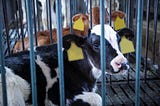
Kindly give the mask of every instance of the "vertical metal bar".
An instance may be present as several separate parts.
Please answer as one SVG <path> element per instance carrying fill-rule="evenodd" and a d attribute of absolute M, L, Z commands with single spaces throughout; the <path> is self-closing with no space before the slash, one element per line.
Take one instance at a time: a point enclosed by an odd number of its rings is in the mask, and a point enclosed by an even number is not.
<path fill-rule="evenodd" d="M 149 21 L 150 7 L 150 0 L 147 0 L 147 12 L 146 23 L 147 21 L 146 30 L 146 34 L 145 47 L 145 65 L 144 63 L 145 67 L 144 65 L 145 77 L 145 83 L 147 79 L 147 62 L 148 54 L 148 50 L 149 36 Z"/>
<path fill-rule="evenodd" d="M 133 23 L 137 23 L 137 20 L 138 8 L 136 8 L 138 5 L 138 0 L 135 0 L 136 3 L 134 4 L 136 4 L 134 8 L 135 8 L 135 22 Z M 135 36 L 137 32 L 137 26 L 135 24 Z M 136 35 L 135 38 L 136 40 Z"/>
<path fill-rule="evenodd" d="M 137 10 L 138 8 L 137 19 L 137 31 L 136 36 L 137 34 L 136 43 L 136 77 L 135 81 L 136 79 L 135 88 L 135 94 L 136 92 L 135 101 L 135 105 L 138 106 L 140 105 L 140 73 L 141 59 L 141 52 L 142 38 L 142 18 L 143 20 L 142 15 L 143 5 L 142 7 L 143 3 L 143 0 L 138 0 L 137 2 L 138 5 Z"/>
<path fill-rule="evenodd" d="M 46 9 L 47 7 L 46 12 L 47 24 L 47 29 L 49 29 L 49 24 L 48 26 L 49 21 L 49 17 L 48 10 L 49 9 L 48 6 L 48 0 L 46 0 Z"/>
<path fill-rule="evenodd" d="M 3 13 L 5 26 L 7 39 L 7 44 L 8 52 L 9 56 L 11 54 L 10 49 L 9 36 L 8 22 L 7 11 L 6 1 L 7 2 L 6 0 L 2 0 L 2 2 L 3 6 L 2 4 L 3 9 Z"/>
<path fill-rule="evenodd" d="M 104 19 L 105 15 L 104 0 L 101 0 L 100 3 L 100 15 L 101 29 L 101 37 L 100 41 L 101 53 L 101 63 L 102 77 L 102 106 L 106 106 L 106 78 L 105 74 L 106 70 L 106 50 L 105 45 L 104 30 L 105 32 L 104 28 L 105 18 Z"/>
<path fill-rule="evenodd" d="M 38 42 L 37 39 L 37 30 L 36 21 L 36 17 L 35 13 L 36 15 L 35 8 L 36 10 L 35 6 L 35 2 L 37 1 L 33 0 L 32 1 L 33 9 L 33 13 L 34 25 L 34 29 L 35 37 L 34 35 L 36 47 L 38 43 L 36 42 Z M 37 9 L 37 11 L 38 11 L 38 10 Z"/>
<path fill-rule="evenodd" d="M 111 14 L 112 4 L 112 0 L 110 0 L 109 3 L 109 23 L 110 27 L 112 23 Z"/>
<path fill-rule="evenodd" d="M 90 0 L 90 27 L 92 30 L 92 0 Z"/>
<path fill-rule="evenodd" d="M 72 12 L 73 10 L 73 16 L 77 11 L 76 3 L 77 1 L 76 0 L 72 0 L 73 4 L 73 8 Z"/>
<path fill-rule="evenodd" d="M 125 0 L 125 13 L 128 14 L 128 0 Z M 128 20 L 128 19 L 127 18 L 127 20 Z"/>
<path fill-rule="evenodd" d="M 34 1 L 36 2 L 36 5 L 37 9 L 36 7 L 37 11 L 37 16 L 36 16 L 38 20 L 37 25 L 38 23 L 38 31 L 40 31 L 40 15 L 41 17 L 39 10 L 38 0 Z"/>
<path fill-rule="evenodd" d="M 128 0 L 128 5 L 127 18 L 127 25 L 128 29 L 130 26 L 130 17 L 131 13 L 130 15 L 131 6 L 131 2 L 132 1 Z"/>
<path fill-rule="evenodd" d="M 30 64 L 31 78 L 32 93 L 32 102 L 33 106 L 37 106 L 38 105 L 37 102 L 37 93 L 36 78 L 36 71 L 34 57 L 35 59 L 34 48 L 34 41 L 33 37 L 34 39 L 33 32 L 33 28 L 32 24 L 33 26 L 32 12 L 33 8 L 32 7 L 32 0 L 26 0 L 27 15 L 28 32 L 29 36 L 30 46 Z"/>
<path fill-rule="evenodd" d="M 72 1 L 74 0 L 70 0 L 70 33 L 74 32 L 73 31 L 72 27 L 73 27 L 72 19 L 73 13 L 73 2 Z"/>
<path fill-rule="evenodd" d="M 19 11 L 20 25 L 21 33 L 22 39 L 21 37 L 22 43 L 22 49 L 24 50 L 25 49 L 24 44 L 24 38 L 23 25 L 23 18 L 22 14 L 24 14 L 22 11 L 22 7 L 21 0 L 18 0 L 18 7 Z"/>
<path fill-rule="evenodd" d="M 6 85 L 6 81 L 5 74 L 6 72 L 4 67 L 5 65 L 3 51 L 4 50 L 3 48 L 2 39 L 2 34 L 3 36 L 2 32 L 3 26 L 2 22 L 3 24 L 2 19 L 3 19 L 2 14 L 2 7 L 0 6 L 0 63 L 1 61 L 0 70 L 2 83 L 2 87 L 3 101 L 3 106 L 7 106 L 8 102 L 7 104 L 7 96 Z M 3 5 L 2 2 L 2 0 L 0 0 L 0 5 Z"/>
<path fill-rule="evenodd" d="M 58 38 L 57 36 L 58 40 L 57 38 L 58 42 L 58 49 L 57 47 L 58 51 L 58 60 L 59 72 L 60 80 L 59 78 L 60 83 L 59 81 L 60 93 L 60 106 L 65 106 L 65 93 L 64 88 L 65 90 L 64 85 L 64 72 L 63 59 L 62 44 L 62 15 L 61 6 L 62 8 L 61 4 L 61 0 L 56 0 L 56 11 L 57 15 L 56 13 L 57 25 L 57 32 Z"/>
<path fill-rule="evenodd" d="M 156 44 L 157 30 L 157 22 L 158 12 L 158 8 L 159 0 L 154 0 L 154 24 L 153 37 L 153 46 L 152 59 L 153 64 L 155 64 L 155 48 Z"/>
<path fill-rule="evenodd" d="M 122 3 L 122 11 L 125 11 L 125 0 L 123 0 Z"/>
<path fill-rule="evenodd" d="M 19 16 L 17 11 L 15 14 L 16 26 L 15 24 L 16 28 L 15 26 L 16 32 L 16 36 L 17 34 L 18 38 L 20 38 L 19 27 L 19 20 L 18 20 L 20 16 L 20 14 Z M 19 5 L 18 1 L 17 4 L 18 5 Z M 7 25 L 7 27 L 8 27 L 8 26 Z M 8 42 L 8 44 L 9 44 L 9 43 Z"/>
<path fill-rule="evenodd" d="M 52 17 L 51 10 L 51 4 L 50 0 L 48 1 L 48 5 L 49 9 L 48 7 L 49 11 L 49 24 L 50 36 L 50 43 L 53 43 L 52 32 L 52 20 L 51 15 Z M 52 0 L 52 2 L 53 2 L 53 1 Z"/>

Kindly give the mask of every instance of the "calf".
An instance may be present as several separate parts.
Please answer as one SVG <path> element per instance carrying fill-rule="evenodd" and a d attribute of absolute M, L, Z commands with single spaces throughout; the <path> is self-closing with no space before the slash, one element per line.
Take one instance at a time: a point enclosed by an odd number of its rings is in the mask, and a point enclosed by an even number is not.
<path fill-rule="evenodd" d="M 83 14 L 78 14 L 74 15 L 72 19 L 73 20 L 73 24 L 77 19 L 82 18 L 82 19 L 84 23 L 84 31 L 80 31 L 80 30 L 73 29 L 73 33 L 79 36 L 83 37 L 87 35 L 88 34 L 89 26 L 89 20 L 87 15 Z M 38 46 L 47 45 L 51 44 L 50 43 L 50 30 L 45 30 L 43 31 L 39 31 L 37 34 L 37 38 Z M 19 52 L 23 50 L 22 45 L 22 41 L 20 38 L 16 43 L 13 49 L 13 53 Z M 24 40 L 24 49 L 27 50 L 28 50 L 30 45 L 29 44 L 29 37 L 25 37 Z M 55 27 L 52 31 L 52 38 L 53 42 L 57 42 L 57 32 Z M 66 28 L 62 28 L 62 36 L 64 36 L 70 33 L 70 27 L 64 27 Z M 34 45 L 36 45 L 35 43 Z"/>
<path fill-rule="evenodd" d="M 88 36 L 84 38 L 77 36 L 73 34 L 67 35 L 63 38 L 63 50 L 64 72 L 65 94 L 66 105 L 75 106 L 90 106 L 88 105 L 95 106 L 101 106 L 102 101 L 100 96 L 95 93 L 96 89 L 96 83 L 97 79 L 101 76 L 100 59 L 100 46 L 101 28 L 99 24 L 93 28 Z M 42 106 L 46 105 L 59 105 L 59 79 L 58 72 L 59 74 L 58 61 L 57 44 L 52 44 L 52 45 L 37 47 L 35 49 L 35 58 L 37 81 L 37 89 L 38 105 Z M 31 97 L 31 89 L 30 68 L 30 64 L 29 51 L 25 51 L 14 54 L 13 56 L 5 57 L 6 71 L 7 90 L 8 104 L 11 105 L 18 106 L 22 106 L 26 104 L 32 104 Z M 108 74 L 114 74 L 123 73 L 123 74 L 127 71 L 129 67 L 127 63 L 127 59 L 123 56 L 118 47 L 118 41 L 116 33 L 109 25 L 105 25 L 105 41 L 106 41 L 105 45 L 107 50 L 106 51 L 107 56 L 106 57 L 106 69 Z M 73 60 L 69 60 L 69 54 L 68 52 L 73 44 L 81 50 L 82 54 L 81 58 Z M 0 92 L 0 96 L 2 97 L 2 92 Z M 75 52 L 75 49 L 71 50 Z M 76 55 L 78 56 L 80 52 Z"/>

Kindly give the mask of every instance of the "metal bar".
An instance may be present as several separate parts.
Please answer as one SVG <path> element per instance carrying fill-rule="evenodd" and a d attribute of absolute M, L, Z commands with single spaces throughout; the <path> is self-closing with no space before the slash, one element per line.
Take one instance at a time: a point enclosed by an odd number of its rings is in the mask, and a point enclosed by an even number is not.
<path fill-rule="evenodd" d="M 102 106 L 106 106 L 106 78 L 105 74 L 106 70 L 106 50 L 105 45 L 104 30 L 105 32 L 104 27 L 105 20 L 104 16 L 105 18 L 105 13 L 104 0 L 101 0 L 100 3 L 100 16 L 101 30 L 101 37 L 100 41 L 101 53 L 101 63 L 102 77 Z"/>
<path fill-rule="evenodd" d="M 24 50 L 25 49 L 24 44 L 24 36 L 23 27 L 24 29 L 23 24 L 23 18 L 22 14 L 24 14 L 22 11 L 22 7 L 21 0 L 18 0 L 18 6 L 19 12 L 20 24 L 21 36 L 22 36 L 21 41 L 22 39 L 22 49 Z"/>
<path fill-rule="evenodd" d="M 35 35 L 34 33 L 35 37 L 34 35 L 35 41 L 35 45 L 37 46 L 38 45 L 37 36 L 37 30 L 36 21 L 36 17 L 35 13 L 36 15 L 35 11 L 36 7 L 35 9 L 35 2 L 37 1 L 33 0 L 32 1 L 33 9 L 33 13 L 34 25 L 34 31 Z M 38 11 L 38 10 L 37 9 L 37 11 Z"/>
<path fill-rule="evenodd" d="M 131 2 L 132 1 L 128 0 L 128 5 L 127 18 L 127 26 L 129 29 L 130 25 L 130 21 L 131 9 Z"/>
<path fill-rule="evenodd" d="M 152 56 L 152 61 L 154 65 L 155 63 L 155 48 L 156 44 L 157 30 L 157 24 L 158 12 L 158 8 L 159 0 L 154 0 L 154 24 L 153 37 L 153 46 L 152 51 L 153 49 Z"/>
<path fill-rule="evenodd" d="M 10 46 L 9 39 L 9 32 L 8 23 L 7 10 L 6 2 L 8 2 L 6 0 L 2 0 L 2 2 L 3 6 L 2 4 L 3 9 L 3 13 L 5 26 L 7 39 L 7 43 L 8 55 L 11 55 L 10 48 L 9 44 Z"/>
<path fill-rule="evenodd" d="M 61 4 L 61 0 L 56 0 L 56 11 L 57 15 L 56 13 L 57 25 L 57 36 L 58 34 L 57 38 L 58 42 L 57 45 L 58 43 L 58 49 L 57 47 L 58 51 L 58 60 L 59 74 L 60 78 L 59 81 L 60 95 L 60 106 L 65 106 L 65 93 L 64 88 L 65 90 L 64 85 L 64 70 L 63 59 L 62 44 L 62 15 L 61 6 L 62 8 Z"/>
<path fill-rule="evenodd" d="M 37 9 L 36 7 L 37 11 L 37 15 L 38 23 L 37 21 L 38 26 L 38 30 L 39 32 L 41 28 L 40 27 L 40 15 L 41 17 L 39 10 L 39 5 L 38 4 L 39 0 L 36 0 L 36 5 Z"/>
<path fill-rule="evenodd" d="M 90 0 L 90 27 L 92 30 L 92 0 Z"/>
<path fill-rule="evenodd" d="M 147 12 L 146 23 L 147 21 L 146 30 L 146 34 L 145 47 L 145 65 L 144 63 L 145 67 L 144 65 L 145 77 L 145 83 L 147 79 L 147 64 L 148 52 L 148 48 L 149 44 L 148 46 L 149 40 L 149 21 L 150 7 L 150 0 L 147 0 Z"/>
<path fill-rule="evenodd" d="M 133 23 L 137 23 L 137 20 L 138 8 L 136 8 L 136 7 L 138 4 L 138 0 L 135 0 L 136 4 L 135 2 L 135 7 L 134 6 L 135 10 L 135 22 Z M 134 24 L 135 28 L 134 27 L 135 31 L 135 34 L 134 35 L 136 35 L 137 31 L 137 27 L 136 24 Z M 135 41 L 134 39 L 134 43 L 136 46 L 136 36 L 135 36 L 134 37 Z"/>
<path fill-rule="evenodd" d="M 2 16 L 2 7 L 0 6 L 0 63 L 1 61 L 0 68 L 1 75 L 2 85 L 2 89 L 3 99 L 2 97 L 3 101 L 3 106 L 7 106 L 8 102 L 7 104 L 7 98 L 6 83 L 6 79 L 5 74 L 6 72 L 4 67 L 5 65 L 3 52 L 4 48 L 3 50 L 2 38 L 3 32 L 2 34 L 3 26 L 2 22 L 3 24 L 2 19 L 3 19 Z M 0 5 L 3 5 L 2 4 L 2 0 L 0 0 Z"/>
<path fill-rule="evenodd" d="M 142 38 L 142 19 L 143 19 L 142 15 L 143 5 L 142 7 L 143 3 L 143 0 L 138 0 L 137 3 L 138 1 L 138 5 L 137 9 L 138 9 L 137 13 L 138 11 L 137 16 L 137 29 L 136 36 L 137 34 L 136 41 L 136 76 L 135 81 L 136 79 L 135 88 L 135 94 L 136 92 L 135 101 L 135 106 L 139 106 L 140 104 L 140 73 L 141 59 L 141 52 Z"/>
<path fill-rule="evenodd" d="M 20 16 L 20 14 L 19 16 L 17 11 L 15 14 L 16 25 L 15 23 L 15 26 L 16 34 L 18 37 L 19 38 L 20 38 L 19 27 L 19 20 L 18 20 Z M 18 5 L 18 4 L 17 3 L 17 5 Z M 7 27 L 8 27 L 8 26 L 7 25 Z M 9 43 L 9 45 L 10 45 L 10 44 Z"/>
<path fill-rule="evenodd" d="M 73 2 L 71 2 L 73 0 L 70 0 L 70 32 L 71 34 L 73 32 L 73 28 L 72 30 L 73 25 L 72 21 L 73 11 L 72 12 L 73 8 Z"/>
<path fill-rule="evenodd" d="M 34 39 L 33 32 L 33 28 L 32 23 L 33 25 L 32 12 L 33 8 L 32 7 L 32 0 L 26 0 L 27 15 L 28 32 L 29 36 L 30 46 L 30 64 L 31 78 L 32 95 L 32 102 L 33 106 L 37 106 L 38 105 L 37 102 L 37 93 L 36 78 L 36 70 L 34 58 L 35 58 L 34 49 L 34 42 L 33 37 Z"/>
<path fill-rule="evenodd" d="M 49 29 L 49 24 L 48 26 L 49 22 L 49 19 L 48 8 L 49 10 L 48 5 L 48 0 L 46 0 L 46 9 L 47 7 L 46 12 L 47 24 L 47 29 Z"/>
<path fill-rule="evenodd" d="M 50 43 L 53 43 L 52 32 L 52 20 L 51 15 L 52 17 L 51 10 L 51 5 L 50 0 L 48 1 L 49 13 L 49 24 L 50 36 Z"/>
<path fill-rule="evenodd" d="M 109 3 L 109 23 L 110 27 L 112 23 L 111 15 L 112 3 L 111 5 L 112 1 L 113 0 L 110 0 Z"/>

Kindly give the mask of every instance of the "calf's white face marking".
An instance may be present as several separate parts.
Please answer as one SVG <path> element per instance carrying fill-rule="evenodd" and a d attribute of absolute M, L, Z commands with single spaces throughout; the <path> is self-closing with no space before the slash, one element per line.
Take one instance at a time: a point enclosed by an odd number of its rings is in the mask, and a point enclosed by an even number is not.
<path fill-rule="evenodd" d="M 112 67 L 114 71 L 114 72 L 118 72 L 121 67 L 121 64 L 126 64 L 126 65 L 128 69 L 126 70 L 122 70 L 121 74 L 125 74 L 129 68 L 129 65 L 127 65 L 128 61 L 127 60 L 121 52 L 120 52 L 117 40 L 117 35 L 116 35 L 117 33 L 113 30 L 111 26 L 107 25 L 104 25 L 104 32 L 105 36 L 104 34 L 105 40 L 106 38 L 111 45 L 116 51 L 118 55 L 118 56 L 115 57 L 110 63 L 110 64 Z M 95 33 L 96 35 L 101 36 L 101 25 L 97 25 L 92 28 L 91 33 Z"/>

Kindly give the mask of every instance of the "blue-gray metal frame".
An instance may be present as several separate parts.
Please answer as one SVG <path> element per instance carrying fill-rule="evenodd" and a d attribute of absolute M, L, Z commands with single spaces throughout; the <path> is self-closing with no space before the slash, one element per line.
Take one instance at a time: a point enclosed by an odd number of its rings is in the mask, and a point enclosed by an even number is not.
<path fill-rule="evenodd" d="M 3 47 L 4 45 L 2 43 L 2 34 L 3 36 L 2 31 L 3 27 L 2 22 L 3 24 L 2 20 L 3 19 L 2 16 L 3 11 L 2 13 L 2 7 L 0 7 L 0 64 L 1 62 L 0 66 L 0 70 L 2 83 L 2 87 L 3 101 L 3 105 L 6 106 L 7 106 L 7 97 L 6 82 L 5 74 L 6 72 L 4 67 L 5 65 L 3 51 L 4 50 Z M 2 3 L 2 0 L 0 0 L 0 3 Z"/>
<path fill-rule="evenodd" d="M 100 3 L 100 16 L 101 30 L 101 37 L 100 41 L 101 55 L 101 63 L 102 77 L 102 105 L 105 106 L 106 106 L 106 74 L 105 76 L 106 68 L 106 54 L 105 39 L 105 34 L 104 33 L 105 29 L 104 31 L 105 16 L 105 11 L 104 0 L 101 0 Z"/>
<path fill-rule="evenodd" d="M 137 15 L 136 19 L 137 17 L 137 29 L 136 36 L 137 34 L 136 39 L 136 77 L 135 81 L 136 79 L 135 86 L 135 94 L 136 92 L 135 99 L 135 106 L 139 106 L 140 104 L 140 75 L 141 61 L 141 54 L 142 40 L 142 23 L 143 15 L 142 17 L 143 13 L 142 14 L 143 10 L 143 0 L 138 0 L 137 3 L 138 1 L 138 5 L 137 9 L 138 8 Z"/>
<path fill-rule="evenodd" d="M 157 36 L 157 24 L 158 12 L 159 0 L 154 0 L 154 24 L 153 37 L 153 45 L 152 50 L 153 48 L 152 57 L 152 61 L 154 65 L 155 63 L 155 48 Z"/>
<path fill-rule="evenodd" d="M 52 17 L 51 10 L 51 5 L 50 0 L 48 0 L 48 10 L 49 20 L 49 24 L 50 36 L 50 43 L 53 43 L 52 32 L 52 20 L 51 15 Z"/>
<path fill-rule="evenodd" d="M 36 7 L 37 11 L 37 13 L 38 23 L 37 21 L 38 26 L 38 30 L 39 32 L 41 28 L 40 27 L 40 16 L 39 18 L 40 14 L 40 13 L 38 9 L 40 8 L 38 8 L 39 4 L 38 6 L 38 0 L 36 0 L 36 5 L 37 9 Z"/>
<path fill-rule="evenodd" d="M 25 18 L 21 15 L 25 13 L 22 12 L 22 4 L 21 0 L 18 0 L 18 3 L 19 15 L 20 26 L 21 34 L 20 32 L 22 43 L 22 49 L 24 50 L 25 49 L 24 44 L 24 33 L 23 28 L 24 30 L 23 23 L 23 18 Z M 18 19 L 18 18 L 17 17 L 17 19 Z"/>
<path fill-rule="evenodd" d="M 90 0 L 90 28 L 92 28 L 92 0 Z M 87 7 L 87 9 L 88 9 L 88 8 Z"/>
<path fill-rule="evenodd" d="M 60 106 L 65 106 L 65 95 L 64 80 L 64 68 L 63 59 L 63 55 L 62 46 L 63 48 L 62 41 L 62 15 L 61 6 L 62 8 L 61 4 L 61 0 L 56 0 L 56 11 L 57 15 L 56 13 L 57 24 L 56 22 L 57 26 L 57 39 L 58 37 L 57 41 L 58 39 L 57 45 L 58 43 L 58 49 L 57 47 L 58 51 L 58 60 L 59 74 L 59 81 L 60 95 Z"/>
<path fill-rule="evenodd" d="M 109 23 L 110 27 L 112 23 L 111 17 L 112 5 L 112 0 L 110 0 L 109 3 Z M 110 78 L 111 78 L 111 77 L 110 76 Z"/>
<path fill-rule="evenodd" d="M 34 35 L 35 41 L 35 42 L 36 47 L 38 43 L 37 40 L 37 27 L 36 22 L 37 24 L 36 19 L 36 15 L 35 8 L 36 10 L 35 5 L 35 0 L 32 0 L 33 12 L 33 17 L 34 23 L 33 21 L 34 25 L 34 31 L 35 37 Z M 37 9 L 37 11 L 38 11 L 38 10 Z"/>
<path fill-rule="evenodd" d="M 73 11 L 73 2 L 71 2 L 72 1 L 74 0 L 70 0 L 70 32 L 71 33 L 73 32 L 72 28 L 73 26 L 72 19 L 73 13 L 72 9 Z"/>
<path fill-rule="evenodd" d="M 147 80 L 147 60 L 148 56 L 149 42 L 149 21 L 150 7 L 150 0 L 147 0 L 147 11 L 146 24 L 147 22 L 146 29 L 146 34 L 145 47 L 145 65 L 144 63 L 145 67 L 144 65 L 145 77 L 145 83 Z"/>
<path fill-rule="evenodd" d="M 131 8 L 131 0 L 128 0 L 128 2 L 127 9 L 128 7 L 127 12 L 127 27 L 129 28 L 130 27 L 130 23 L 131 19 L 130 20 L 131 10 L 130 12 Z"/>
<path fill-rule="evenodd" d="M 30 64 L 31 78 L 32 95 L 32 100 L 33 106 L 37 106 L 38 105 L 37 100 L 37 88 L 36 83 L 37 85 L 36 80 L 36 72 L 35 63 L 34 58 L 35 60 L 34 47 L 34 41 L 33 37 L 34 39 L 33 30 L 33 26 L 32 11 L 33 9 L 32 4 L 32 0 L 24 0 L 26 1 L 26 5 L 27 13 L 28 14 L 27 17 L 28 33 L 29 35 L 30 49 Z"/>
<path fill-rule="evenodd" d="M 2 2 L 3 6 L 2 4 L 3 10 L 4 21 L 6 33 L 7 39 L 7 45 L 8 55 L 10 55 L 11 54 L 10 49 L 9 36 L 9 32 L 8 23 L 7 10 L 6 2 L 9 2 L 6 0 L 2 0 Z"/>

